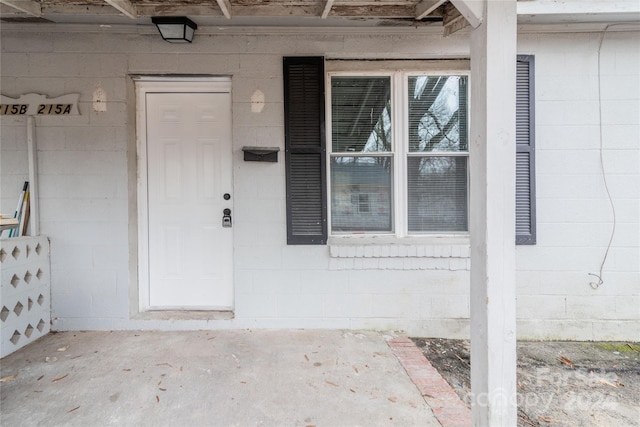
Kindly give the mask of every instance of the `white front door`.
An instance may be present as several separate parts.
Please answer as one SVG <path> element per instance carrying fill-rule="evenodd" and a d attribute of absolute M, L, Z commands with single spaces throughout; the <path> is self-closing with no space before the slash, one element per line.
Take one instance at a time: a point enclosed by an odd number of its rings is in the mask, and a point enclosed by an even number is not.
<path fill-rule="evenodd" d="M 148 263 L 148 304 L 147 309 L 230 310 L 233 306 L 233 227 L 223 226 L 224 209 L 232 210 L 231 94 L 227 91 L 222 93 L 174 92 L 170 93 L 146 92 L 144 99 L 146 115 L 146 164 Z"/>

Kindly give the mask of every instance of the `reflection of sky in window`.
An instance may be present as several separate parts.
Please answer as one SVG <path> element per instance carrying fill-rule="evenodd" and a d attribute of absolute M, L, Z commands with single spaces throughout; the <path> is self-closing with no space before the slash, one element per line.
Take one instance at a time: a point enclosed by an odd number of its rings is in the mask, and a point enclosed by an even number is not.
<path fill-rule="evenodd" d="M 389 151 L 389 147 L 384 147 L 384 141 L 391 141 L 391 121 L 389 109 L 387 105 L 383 110 L 366 143 L 362 152 L 372 152 Z M 380 132 L 384 132 L 384 135 L 380 135 Z"/>
<path fill-rule="evenodd" d="M 436 77 L 420 76 L 416 78 L 416 83 L 414 93 L 414 99 L 420 99 L 430 79 L 447 78 L 446 82 L 429 109 L 422 117 L 419 124 L 418 133 L 420 137 L 419 151 L 458 151 L 459 147 L 459 127 L 457 121 L 448 131 L 444 131 L 445 127 L 459 108 L 459 76 L 454 76 L 444 77 L 440 76 Z M 429 145 L 433 137 L 441 133 L 445 135 L 430 148 Z"/>

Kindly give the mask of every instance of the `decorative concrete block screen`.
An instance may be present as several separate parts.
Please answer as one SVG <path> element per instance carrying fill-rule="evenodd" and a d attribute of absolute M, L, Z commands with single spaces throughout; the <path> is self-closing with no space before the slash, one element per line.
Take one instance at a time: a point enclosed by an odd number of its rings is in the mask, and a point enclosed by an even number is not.
<path fill-rule="evenodd" d="M 50 330 L 50 276 L 49 243 L 47 237 L 40 236 L 36 237 L 23 237 L 0 240 L 0 267 L 1 277 L 0 310 L 0 357 L 4 357 L 42 336 L 46 335 Z"/>

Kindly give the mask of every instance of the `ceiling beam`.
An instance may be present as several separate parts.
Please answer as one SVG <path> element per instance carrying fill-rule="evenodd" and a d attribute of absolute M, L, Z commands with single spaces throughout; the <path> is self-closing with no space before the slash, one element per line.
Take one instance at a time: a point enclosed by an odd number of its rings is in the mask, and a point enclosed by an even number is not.
<path fill-rule="evenodd" d="M 419 20 L 423 19 L 430 14 L 436 9 L 446 2 L 446 0 L 421 0 L 415 7 L 415 19 Z"/>
<path fill-rule="evenodd" d="M 107 3 L 122 13 L 126 16 L 132 19 L 137 18 L 137 14 L 134 5 L 128 0 L 105 0 L 106 4 Z"/>
<path fill-rule="evenodd" d="M 332 6 L 333 6 L 334 0 L 326 0 L 325 3 L 321 17 L 321 19 L 326 19 L 331 10 Z"/>
<path fill-rule="evenodd" d="M 451 0 L 451 2 L 462 15 L 469 23 L 473 28 L 476 28 L 483 22 L 485 6 L 485 0 Z"/>
<path fill-rule="evenodd" d="M 229 1 L 230 0 L 217 0 L 217 3 L 221 11 L 225 17 L 227 19 L 231 19 L 231 5 Z"/>
<path fill-rule="evenodd" d="M 42 13 L 40 3 L 30 0 L 0 0 L 0 3 L 25 13 L 32 16 L 39 17 L 43 14 Z"/>

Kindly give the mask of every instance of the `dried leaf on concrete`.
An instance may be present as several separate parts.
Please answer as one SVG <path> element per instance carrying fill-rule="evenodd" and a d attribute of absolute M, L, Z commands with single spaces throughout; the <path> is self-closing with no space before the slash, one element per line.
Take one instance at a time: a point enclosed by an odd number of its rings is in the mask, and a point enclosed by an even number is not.
<path fill-rule="evenodd" d="M 570 360 L 567 358 L 563 356 L 562 355 L 559 359 L 561 362 L 571 367 L 572 368 L 574 367 L 574 363 Z"/>
<path fill-rule="evenodd" d="M 11 381 L 15 380 L 18 376 L 18 373 L 14 373 L 16 374 L 11 375 L 1 378 L 0 379 L 0 383 L 8 382 Z"/>
<path fill-rule="evenodd" d="M 59 377 L 53 379 L 52 382 L 57 382 L 67 377 L 69 375 L 68 373 L 63 376 Z"/>

